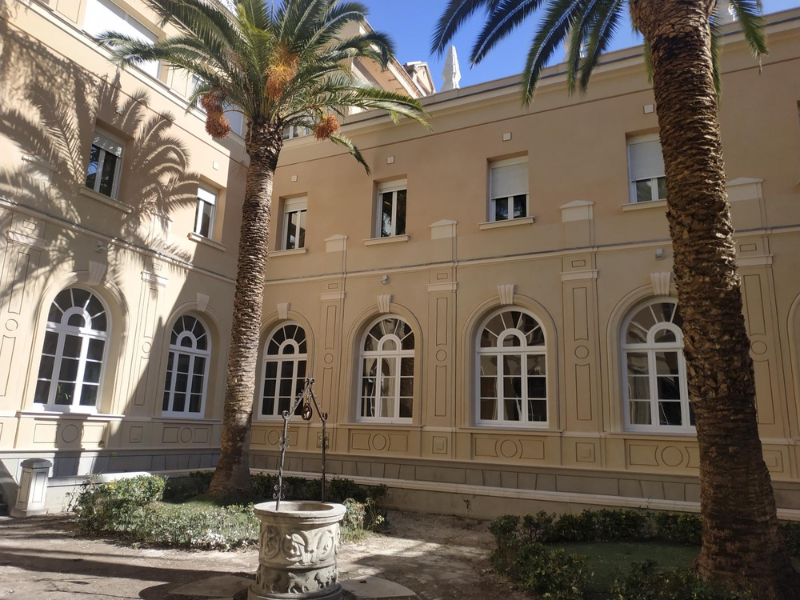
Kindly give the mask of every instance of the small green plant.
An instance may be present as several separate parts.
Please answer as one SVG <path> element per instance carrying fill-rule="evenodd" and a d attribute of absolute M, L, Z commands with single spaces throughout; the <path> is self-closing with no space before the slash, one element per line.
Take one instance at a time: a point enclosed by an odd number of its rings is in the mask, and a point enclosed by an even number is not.
<path fill-rule="evenodd" d="M 666 571 L 659 570 L 657 564 L 653 560 L 637 563 L 633 563 L 630 572 L 626 577 L 615 580 L 611 592 L 613 598 L 621 600 L 748 600 L 751 596 L 739 593 L 732 593 L 711 587 L 692 571 L 685 569 Z"/>
<path fill-rule="evenodd" d="M 700 516 L 695 514 L 691 514 L 655 513 L 654 518 L 656 533 L 656 537 L 663 540 L 686 545 L 700 545 L 702 537 L 702 520 Z"/>

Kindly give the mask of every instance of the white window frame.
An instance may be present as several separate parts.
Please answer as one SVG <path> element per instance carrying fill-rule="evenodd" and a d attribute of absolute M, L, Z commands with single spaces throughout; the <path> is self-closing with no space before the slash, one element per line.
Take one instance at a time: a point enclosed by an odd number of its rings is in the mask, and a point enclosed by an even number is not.
<path fill-rule="evenodd" d="M 654 316 L 656 323 L 647 332 L 647 342 L 643 344 L 627 343 L 627 331 L 635 316 L 644 308 L 664 303 L 670 303 L 674 305 L 671 319 L 674 319 L 677 302 L 673 297 L 658 297 L 651 299 L 632 308 L 623 323 L 621 334 L 621 349 L 620 354 L 625 426 L 626 431 L 637 432 L 681 433 L 696 433 L 696 427 L 690 424 L 690 414 L 686 363 L 683 351 L 683 335 L 680 327 L 671 322 L 660 321 Z M 678 370 L 682 425 L 659 425 L 659 421 L 656 352 L 678 352 Z M 631 423 L 630 398 L 627 357 L 628 353 L 647 354 L 650 413 L 653 422 L 649 425 Z M 660 330 L 668 330 L 674 332 L 678 342 L 654 343 L 654 335 Z"/>
<path fill-rule="evenodd" d="M 211 358 L 212 342 L 208 327 L 203 320 L 192 314 L 185 314 L 178 317 L 173 324 L 169 332 L 170 337 L 179 320 L 186 316 L 197 320 L 203 328 L 207 341 L 206 350 L 197 349 L 197 339 L 191 331 L 182 331 L 174 343 L 170 342 L 167 357 L 167 365 L 165 373 L 165 383 L 163 392 L 168 392 L 168 408 L 163 410 L 163 393 L 162 397 L 162 409 L 161 416 L 169 418 L 196 419 L 204 418 L 206 405 L 209 374 L 209 367 Z M 173 411 L 177 373 L 178 354 L 190 355 L 186 396 L 183 411 Z M 189 412 L 191 399 L 192 379 L 194 375 L 194 366 L 197 356 L 205 359 L 200 410 L 196 412 Z M 189 337 L 193 343 L 191 347 L 180 346 L 180 342 L 184 337 Z M 166 389 L 166 376 L 171 367 L 172 374 L 169 389 Z M 172 365 L 169 364 L 170 354 L 173 355 Z"/>
<path fill-rule="evenodd" d="M 519 219 L 527 218 L 530 214 L 530 200 L 528 185 L 528 181 L 526 181 L 526 191 L 516 194 L 494 197 L 493 190 L 493 179 L 495 175 L 495 169 L 520 164 L 528 164 L 528 156 L 514 158 L 496 161 L 490 161 L 489 166 L 489 222 L 498 222 L 511 221 L 515 219 L 513 212 L 513 200 L 515 196 L 525 194 L 525 214 L 520 217 L 515 217 Z M 496 221 L 496 204 L 501 201 L 507 202 L 507 212 L 508 218 L 500 221 Z"/>
<path fill-rule="evenodd" d="M 262 382 L 260 398 L 258 404 L 258 410 L 256 414 L 256 420 L 282 420 L 282 414 L 278 412 L 279 407 L 280 389 L 282 368 L 284 363 L 292 363 L 291 387 L 292 391 L 290 406 L 296 397 L 298 386 L 299 363 L 305 360 L 305 374 L 302 381 L 304 386 L 306 376 L 310 377 L 309 362 L 309 348 L 310 340 L 305 328 L 295 321 L 282 322 L 272 333 L 263 348 L 262 373 L 261 378 Z M 294 339 L 285 339 L 280 343 L 278 354 L 268 354 L 268 348 L 278 331 L 288 326 L 295 326 L 303 331 L 307 351 L 301 354 L 298 342 Z M 266 395 L 267 375 L 267 366 L 268 362 L 276 362 L 275 390 L 272 396 L 273 404 L 273 414 L 264 414 L 264 400 Z M 291 346 L 294 350 L 294 354 L 283 354 L 286 346 Z"/>
<path fill-rule="evenodd" d="M 218 198 L 218 193 L 207 186 L 199 185 L 198 188 L 195 221 L 193 230 L 194 234 L 209 239 L 213 239 L 214 227 L 215 223 Z M 207 235 L 201 234 L 202 224 L 202 219 L 203 213 L 201 209 L 203 204 L 207 204 L 211 206 L 211 213 L 209 223 L 209 230 Z"/>
<path fill-rule="evenodd" d="M 93 138 L 90 146 L 89 161 L 86 165 L 84 179 L 84 187 L 104 196 L 106 195 L 99 191 L 101 180 L 101 174 L 106 154 L 109 152 L 117 157 L 117 163 L 115 167 L 112 185 L 111 195 L 109 197 L 116 200 L 118 197 L 119 186 L 124 158 L 124 149 L 125 145 L 123 141 L 115 136 L 100 128 L 96 127 L 93 133 Z M 88 187 L 85 180 L 88 176 L 88 170 L 91 159 L 91 147 L 97 146 L 100 150 L 95 177 L 94 187 Z"/>
<path fill-rule="evenodd" d="M 637 144 L 645 143 L 658 142 L 660 148 L 660 137 L 657 133 L 627 138 L 626 149 L 628 170 L 630 204 L 642 204 L 667 199 L 659 197 L 658 186 L 659 179 L 665 178 L 665 174 L 657 175 L 648 178 L 634 179 L 632 167 L 631 147 Z M 639 202 L 636 186 L 638 181 L 649 181 L 651 189 L 651 200 Z"/>
<path fill-rule="evenodd" d="M 110 0 L 89 0 L 86 9 L 87 14 L 91 9 L 90 6 L 93 3 L 103 6 L 105 10 L 116 15 L 132 29 L 138 33 L 138 36 L 134 35 L 131 37 L 137 37 L 142 41 L 146 40 L 152 43 L 157 43 L 159 37 L 157 33 Z M 138 70 L 158 80 L 161 72 L 161 61 L 156 60 L 135 66 Z M 84 15 L 83 31 L 94 39 L 96 35 L 108 30 L 117 31 L 112 22 L 104 25 L 102 29 L 87 30 L 90 24 Z M 130 35 L 132 32 L 126 32 Z"/>
<path fill-rule="evenodd" d="M 517 306 L 507 306 L 492 311 L 481 323 L 477 330 L 474 374 L 475 396 L 475 425 L 502 428 L 548 429 L 551 403 L 550 367 L 547 355 L 548 345 L 547 335 L 541 320 L 534 313 Z M 498 345 L 494 347 L 482 348 L 480 344 L 482 333 L 490 321 L 499 314 L 512 311 L 523 313 L 536 321 L 544 337 L 544 346 L 528 346 L 523 335 L 518 335 L 519 330 L 506 328 L 498 337 Z M 522 402 L 519 408 L 520 421 L 512 421 L 504 419 L 505 407 L 505 398 L 502 394 L 504 367 L 502 358 L 506 355 L 521 355 Z M 534 398 L 534 400 L 544 400 L 547 419 L 543 421 L 528 421 L 528 386 L 527 365 L 529 356 L 540 356 L 544 358 L 545 372 L 546 395 L 544 399 Z M 497 409 L 497 419 L 481 419 L 481 356 L 497 356 L 497 374 L 495 378 L 496 384 L 502 389 L 496 389 Z M 502 347 L 502 341 L 509 336 L 519 337 L 525 345 L 510 347 Z"/>
<path fill-rule="evenodd" d="M 300 249 L 305 248 L 305 235 L 302 246 L 297 242 L 294 247 L 290 248 L 288 231 L 290 214 L 295 213 L 301 213 L 299 220 L 301 220 L 303 229 L 307 232 L 307 196 L 298 198 L 288 199 L 284 201 L 283 212 L 283 225 L 281 243 L 281 249 L 285 250 Z"/>
<path fill-rule="evenodd" d="M 306 127 L 295 125 L 290 125 L 285 127 L 283 131 L 282 138 L 285 141 L 302 137 L 305 137 L 311 134 L 310 129 Z"/>
<path fill-rule="evenodd" d="M 376 209 L 375 230 L 375 238 L 381 238 L 396 237 L 399 235 L 407 235 L 408 201 L 407 180 L 403 179 L 379 184 L 375 202 Z M 382 194 L 392 192 L 392 201 L 391 232 L 391 236 L 383 236 L 382 219 Z M 406 191 L 406 230 L 402 233 L 397 234 L 397 193 L 400 191 Z"/>
<path fill-rule="evenodd" d="M 415 409 L 416 387 L 416 375 L 417 361 L 416 357 L 417 337 L 407 320 L 395 314 L 385 314 L 369 323 L 360 341 L 359 350 L 358 392 L 357 421 L 368 423 L 402 423 L 407 424 L 412 422 Z M 380 402 L 380 390 L 383 377 L 382 360 L 391 360 L 395 361 L 394 409 L 392 417 L 370 416 L 363 416 L 363 404 L 366 400 L 363 395 L 364 363 L 367 358 L 376 358 L 375 395 L 373 399 L 376 403 L 373 412 L 379 415 L 381 411 Z M 372 328 L 377 324 L 386 319 L 396 319 L 406 324 L 414 337 L 414 348 L 407 350 L 402 350 L 402 340 L 394 334 L 386 334 L 380 338 L 378 351 L 365 351 L 364 347 L 368 336 Z M 415 375 L 412 379 L 412 417 L 399 417 L 400 401 L 401 367 L 403 358 L 413 358 Z M 382 350 L 386 340 L 394 341 L 396 350 Z"/>
<path fill-rule="evenodd" d="M 39 410 L 94 414 L 99 412 L 99 406 L 101 402 L 112 328 L 112 319 L 108 306 L 102 297 L 89 288 L 79 285 L 71 285 L 60 291 L 75 289 L 80 289 L 87 292 L 96 298 L 103 307 L 106 317 L 106 328 L 105 332 L 86 327 L 76 327 L 65 324 L 72 314 L 83 314 L 84 318 L 90 323 L 88 312 L 73 306 L 62 314 L 62 322 L 58 324 L 47 321 L 44 333 L 51 332 L 57 335 L 56 349 L 47 402 L 43 403 L 33 403 L 34 409 Z M 69 405 L 55 404 L 55 398 L 59 381 L 58 376 L 64 356 L 63 351 L 67 334 L 81 338 L 81 348 L 78 369 L 76 377 L 73 403 Z M 79 404 L 82 390 L 89 343 L 93 339 L 103 340 L 104 344 L 97 389 L 95 404 L 91 406 Z M 39 354 L 41 363 L 44 347 L 44 336 Z M 48 313 L 55 300 L 55 296 L 47 307 Z M 37 370 L 36 382 L 40 381 Z"/>

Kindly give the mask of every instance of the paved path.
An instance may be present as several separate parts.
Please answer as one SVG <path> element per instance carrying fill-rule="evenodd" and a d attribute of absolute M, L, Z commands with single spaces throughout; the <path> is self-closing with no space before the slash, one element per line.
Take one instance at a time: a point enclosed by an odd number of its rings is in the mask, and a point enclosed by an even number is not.
<path fill-rule="evenodd" d="M 170 591 L 186 583 L 223 573 L 251 575 L 257 562 L 257 550 L 229 552 L 189 551 L 133 548 L 115 541 L 80 538 L 71 517 L 55 516 L 19 520 L 0 517 L 0 600 L 77 600 L 81 598 L 104 600 L 116 599 L 171 600 Z M 492 597 L 513 600 L 524 598 L 496 581 L 488 571 L 491 540 L 486 524 L 452 518 L 392 512 L 388 518 L 392 528 L 385 534 L 371 536 L 362 543 L 343 545 L 340 554 L 340 570 L 343 579 L 374 575 L 406 585 L 426 600 L 484 600 Z"/>

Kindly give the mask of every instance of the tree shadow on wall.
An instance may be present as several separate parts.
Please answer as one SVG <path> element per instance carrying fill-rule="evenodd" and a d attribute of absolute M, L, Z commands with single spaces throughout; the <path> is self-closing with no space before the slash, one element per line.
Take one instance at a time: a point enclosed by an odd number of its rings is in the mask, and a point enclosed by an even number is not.
<path fill-rule="evenodd" d="M 148 91 L 141 89 L 129 96 L 120 91 L 118 71 L 113 80 L 97 77 L 79 65 L 52 52 L 38 41 L 0 21 L 0 74 L 4 101 L 0 111 L 0 133 L 11 141 L 21 157 L 17 167 L 0 169 L 0 195 L 6 208 L 19 209 L 30 218 L 43 221 L 46 234 L 48 259 L 39 261 L 38 273 L 27 273 L 28 277 L 46 277 L 51 270 L 75 259 L 76 244 L 86 244 L 85 238 L 95 237 L 108 248 L 109 277 L 113 280 L 116 270 L 129 266 L 133 256 L 147 271 L 166 262 L 167 270 L 180 268 L 191 259 L 190 252 L 170 240 L 171 213 L 195 204 L 199 176 L 188 169 L 189 154 L 186 146 L 176 133 L 173 114 L 159 114 L 150 108 Z M 117 207 L 103 204 L 84 192 L 89 155 L 96 126 L 110 131 L 125 140 Z M 85 270 L 86 265 L 76 264 L 74 270 Z"/>

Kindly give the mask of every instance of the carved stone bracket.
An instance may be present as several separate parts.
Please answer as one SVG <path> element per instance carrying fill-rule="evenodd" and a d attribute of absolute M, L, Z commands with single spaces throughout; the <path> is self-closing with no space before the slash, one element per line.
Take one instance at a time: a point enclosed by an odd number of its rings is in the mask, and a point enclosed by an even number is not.
<path fill-rule="evenodd" d="M 94 261 L 89 261 L 87 284 L 94 286 L 99 285 L 103 280 L 107 271 L 107 264 Z"/>
<path fill-rule="evenodd" d="M 288 314 L 290 307 L 290 303 L 286 302 L 284 303 L 278 303 L 277 308 L 278 318 L 282 320 L 288 319 Z"/>
<path fill-rule="evenodd" d="M 206 312 L 209 300 L 209 296 L 205 294 L 198 292 L 197 295 L 197 310 L 200 312 Z"/>
<path fill-rule="evenodd" d="M 513 305 L 514 301 L 515 288 L 515 284 L 502 284 L 498 286 L 498 293 L 500 300 L 501 304 L 506 305 Z"/>
<path fill-rule="evenodd" d="M 670 287 L 672 276 L 672 272 L 656 272 L 651 274 L 651 280 L 653 288 L 653 292 L 655 296 L 668 296 L 670 293 Z"/>
<path fill-rule="evenodd" d="M 387 295 L 381 295 L 377 297 L 378 306 L 379 310 L 382 314 L 386 314 L 390 312 L 390 306 L 392 298 L 391 294 Z"/>

